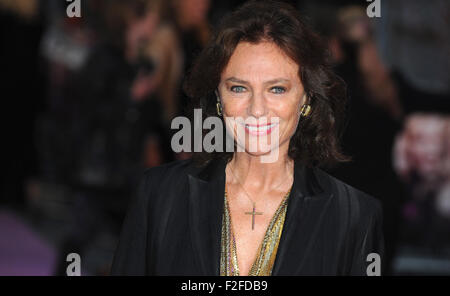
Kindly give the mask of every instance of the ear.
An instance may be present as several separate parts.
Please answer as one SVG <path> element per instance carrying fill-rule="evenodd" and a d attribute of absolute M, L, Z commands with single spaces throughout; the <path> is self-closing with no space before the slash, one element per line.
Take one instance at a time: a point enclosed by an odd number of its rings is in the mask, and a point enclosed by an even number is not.
<path fill-rule="evenodd" d="M 302 113 L 300 112 L 302 108 L 305 104 L 308 104 L 308 97 L 305 91 L 304 93 L 301 100 L 300 100 L 298 109 L 299 111 L 299 115 Z"/>
<path fill-rule="evenodd" d="M 308 104 L 308 97 L 306 93 L 306 91 L 303 96 L 303 102 L 302 106 L 304 104 Z"/>
<path fill-rule="evenodd" d="M 221 102 L 219 94 L 217 89 L 213 92 L 215 92 L 216 98 L 219 103 Z"/>

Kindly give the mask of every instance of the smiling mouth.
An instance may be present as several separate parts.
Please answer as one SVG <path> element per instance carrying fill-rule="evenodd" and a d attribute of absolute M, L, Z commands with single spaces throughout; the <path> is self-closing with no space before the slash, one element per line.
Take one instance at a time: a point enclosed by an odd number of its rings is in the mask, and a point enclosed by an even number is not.
<path fill-rule="evenodd" d="M 272 124 L 257 125 L 253 125 L 245 124 L 245 128 L 246 132 L 252 135 L 261 135 L 268 134 L 279 124 L 277 123 L 270 123 Z"/>

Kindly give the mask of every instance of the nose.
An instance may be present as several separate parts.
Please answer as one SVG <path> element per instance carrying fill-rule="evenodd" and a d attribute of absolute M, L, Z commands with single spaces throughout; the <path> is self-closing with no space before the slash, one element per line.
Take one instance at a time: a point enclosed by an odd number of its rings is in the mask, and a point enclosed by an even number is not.
<path fill-rule="evenodd" d="M 252 117 L 258 118 L 264 116 L 266 113 L 266 104 L 265 99 L 262 94 L 256 94 L 256 93 L 252 95 L 252 96 L 248 111 L 249 115 L 254 116 Z"/>

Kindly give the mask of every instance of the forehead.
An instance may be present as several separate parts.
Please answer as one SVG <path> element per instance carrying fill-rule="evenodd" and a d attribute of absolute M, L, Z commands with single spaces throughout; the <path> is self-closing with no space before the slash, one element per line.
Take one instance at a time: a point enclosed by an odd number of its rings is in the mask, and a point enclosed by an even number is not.
<path fill-rule="evenodd" d="M 250 81 L 263 78 L 266 80 L 283 77 L 289 79 L 294 79 L 298 78 L 298 72 L 299 68 L 298 64 L 284 53 L 282 49 L 272 42 L 265 41 L 257 43 L 240 42 L 235 49 L 227 65 L 222 73 L 222 79 L 227 79 L 228 76 L 237 76 L 241 79 Z"/>

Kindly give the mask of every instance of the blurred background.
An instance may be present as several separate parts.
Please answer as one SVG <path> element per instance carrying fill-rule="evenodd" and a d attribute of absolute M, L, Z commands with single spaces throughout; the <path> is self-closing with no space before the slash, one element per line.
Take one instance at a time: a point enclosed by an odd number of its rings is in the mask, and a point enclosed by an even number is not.
<path fill-rule="evenodd" d="M 82 275 L 108 275 L 124 216 L 140 175 L 145 168 L 188 157 L 187 153 L 175 154 L 170 147 L 170 120 L 184 111 L 188 101 L 181 89 L 181 83 L 194 58 L 204 46 L 220 19 L 245 1 L 190 0 L 79 0 L 81 17 L 67 17 L 67 7 L 72 3 L 62 0 L 0 0 L 0 84 L 2 132 L 0 216 L 0 275 L 66 275 L 66 256 L 73 252 L 80 254 Z M 371 3 L 364 0 L 333 1 L 299 0 L 290 2 L 302 12 L 306 21 L 326 38 L 335 69 L 347 83 L 349 95 L 348 126 L 343 136 L 344 151 L 353 156 L 353 162 L 328 170 L 334 176 L 378 198 L 383 203 L 386 252 L 384 259 L 385 275 L 450 275 L 450 0 L 380 0 L 381 17 L 369 18 L 365 9 Z"/>

